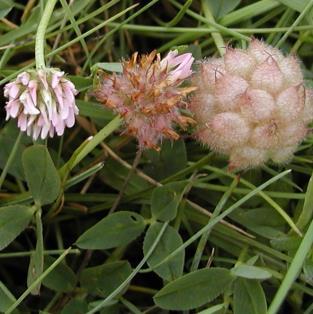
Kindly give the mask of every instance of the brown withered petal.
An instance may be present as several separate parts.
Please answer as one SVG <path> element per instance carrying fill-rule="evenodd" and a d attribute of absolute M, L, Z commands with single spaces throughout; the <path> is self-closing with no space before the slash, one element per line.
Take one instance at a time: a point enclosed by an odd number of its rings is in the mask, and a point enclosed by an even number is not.
<path fill-rule="evenodd" d="M 159 144 L 163 138 L 177 140 L 180 136 L 172 129 L 177 125 L 185 129 L 187 124 L 191 123 L 192 119 L 183 115 L 179 109 L 188 107 L 184 98 L 196 88 L 188 87 L 181 88 L 180 86 L 192 73 L 191 66 L 194 60 L 190 53 L 179 55 L 177 51 L 171 51 L 165 58 L 161 59 L 160 54 L 153 50 L 149 55 L 139 56 L 137 52 L 132 55 L 130 59 L 122 62 L 123 71 L 119 74 L 106 75 L 102 76 L 94 92 L 96 99 L 118 114 L 123 118 L 125 127 L 125 133 L 136 137 L 139 143 L 139 149 L 150 148 L 159 150 Z"/>

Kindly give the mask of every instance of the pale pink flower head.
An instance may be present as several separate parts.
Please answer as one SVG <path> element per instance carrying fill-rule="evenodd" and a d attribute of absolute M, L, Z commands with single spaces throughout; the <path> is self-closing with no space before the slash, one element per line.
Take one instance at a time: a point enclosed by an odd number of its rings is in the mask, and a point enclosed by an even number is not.
<path fill-rule="evenodd" d="M 195 136 L 200 142 L 209 146 L 212 150 L 229 156 L 229 169 L 245 169 L 259 166 L 270 160 L 277 163 L 286 163 L 291 160 L 298 145 L 306 136 L 308 129 L 308 125 L 313 119 L 313 91 L 305 87 L 299 63 L 295 56 L 284 56 L 279 50 L 268 45 L 261 41 L 253 39 L 246 50 L 241 49 L 227 48 L 226 53 L 222 58 L 211 58 L 200 63 L 198 74 L 194 76 L 192 85 L 198 88 L 191 101 L 190 108 L 198 125 Z"/>
<path fill-rule="evenodd" d="M 75 117 L 78 113 L 78 109 L 75 103 L 75 96 L 78 92 L 72 82 L 65 78 L 64 73 L 58 69 L 48 68 L 49 69 L 29 70 L 18 75 L 15 80 L 5 85 L 4 90 L 4 96 L 8 98 L 5 108 L 6 112 L 6 121 L 10 118 L 17 118 L 17 124 L 21 131 L 25 132 L 35 140 L 38 138 L 44 139 L 48 136 L 52 137 L 56 134 L 59 136 L 63 135 L 65 128 L 69 128 L 73 126 L 75 122 Z"/>
<path fill-rule="evenodd" d="M 94 93 L 98 101 L 99 101 L 124 118 L 125 132 L 137 138 L 140 149 L 148 148 L 159 149 L 159 143 L 164 137 L 175 140 L 180 137 L 174 130 L 175 124 L 184 128 L 193 121 L 190 117 L 183 115 L 180 109 L 186 108 L 187 104 L 185 100 L 187 94 L 195 89 L 192 87 L 180 87 L 184 80 L 190 77 L 192 73 L 191 67 L 194 59 L 190 53 L 178 55 L 178 51 L 172 51 L 162 60 L 160 56 L 154 51 L 151 53 L 140 57 L 135 52 L 130 59 L 122 62 L 123 73 L 119 74 L 105 75 L 100 79 Z"/>

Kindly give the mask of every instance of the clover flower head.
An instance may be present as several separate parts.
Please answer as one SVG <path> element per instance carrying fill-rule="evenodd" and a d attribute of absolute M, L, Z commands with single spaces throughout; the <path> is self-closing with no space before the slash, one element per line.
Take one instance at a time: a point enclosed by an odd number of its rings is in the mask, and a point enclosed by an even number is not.
<path fill-rule="evenodd" d="M 199 72 L 193 79 L 193 83 L 198 89 L 191 101 L 190 108 L 198 125 L 195 136 L 201 142 L 209 146 L 212 150 L 229 156 L 229 169 L 245 169 L 259 166 L 270 160 L 277 163 L 287 163 L 291 159 L 299 144 L 304 138 L 308 131 L 308 124 L 313 118 L 313 92 L 304 86 L 303 77 L 298 60 L 293 56 L 284 56 L 279 50 L 253 38 L 247 50 L 227 48 L 226 53 L 222 58 L 211 58 L 203 61 L 200 65 Z"/>
<path fill-rule="evenodd" d="M 175 140 L 180 137 L 174 130 L 174 125 L 178 125 L 184 128 L 194 120 L 182 114 L 180 109 L 187 106 L 184 98 L 195 88 L 179 86 L 192 74 L 191 66 L 194 60 L 190 52 L 179 55 L 176 50 L 168 53 L 166 57 L 161 59 L 160 55 L 154 51 L 147 55 L 139 56 L 135 52 L 130 59 L 122 62 L 123 72 L 119 74 L 104 75 L 99 82 L 94 94 L 99 101 L 109 108 L 123 117 L 126 133 L 137 138 L 140 149 L 148 148 L 159 149 L 159 143 L 164 137 Z"/>
<path fill-rule="evenodd" d="M 25 132 L 35 140 L 39 137 L 44 140 L 48 135 L 52 138 L 56 133 L 59 137 L 63 134 L 66 127 L 72 127 L 75 122 L 75 116 L 79 111 L 75 103 L 75 96 L 78 92 L 72 82 L 65 78 L 64 72 L 53 68 L 47 68 L 49 69 L 29 70 L 19 74 L 15 80 L 5 85 L 4 90 L 4 96 L 8 98 L 5 108 L 6 112 L 6 120 L 12 118 L 17 119 L 17 124 L 21 131 Z"/>

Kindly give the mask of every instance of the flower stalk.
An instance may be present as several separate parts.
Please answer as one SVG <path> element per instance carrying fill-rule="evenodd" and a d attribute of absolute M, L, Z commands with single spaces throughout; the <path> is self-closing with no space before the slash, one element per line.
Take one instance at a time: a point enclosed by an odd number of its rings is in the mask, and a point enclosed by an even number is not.
<path fill-rule="evenodd" d="M 37 30 L 35 42 L 35 54 L 36 66 L 37 70 L 41 69 L 46 67 L 45 62 L 44 52 L 45 38 L 46 31 L 54 8 L 57 1 L 58 0 L 48 0 L 47 2 L 41 19 Z"/>

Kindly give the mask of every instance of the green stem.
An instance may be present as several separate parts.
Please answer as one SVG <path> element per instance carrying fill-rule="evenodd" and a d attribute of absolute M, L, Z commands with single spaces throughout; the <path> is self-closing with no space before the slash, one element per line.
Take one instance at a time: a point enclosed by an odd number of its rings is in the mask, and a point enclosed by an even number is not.
<path fill-rule="evenodd" d="M 42 217 L 42 211 L 41 207 L 38 203 L 37 206 L 37 211 L 35 215 L 36 227 L 36 236 L 37 240 L 35 252 L 34 254 L 36 254 L 35 260 L 36 270 L 36 277 L 40 276 L 42 274 L 43 270 L 44 257 L 43 250 L 44 252 L 43 233 L 43 229 L 42 220 L 41 215 Z M 40 282 L 34 289 L 35 294 L 39 294 L 40 290 Z"/>
<path fill-rule="evenodd" d="M 277 313 L 289 290 L 293 284 L 297 277 L 310 250 L 313 243 L 313 221 L 312 221 L 293 259 L 284 279 L 281 284 L 268 310 L 268 314 L 273 314 Z"/>
<path fill-rule="evenodd" d="M 24 292 L 6 311 L 5 314 L 9 314 L 13 312 L 19 305 L 31 292 L 50 272 L 56 267 L 57 267 L 69 252 L 71 250 L 71 246 L 70 248 L 64 251 L 62 255 L 61 255 L 44 271 Z"/>
<path fill-rule="evenodd" d="M 149 268 L 141 271 L 142 273 L 149 272 L 158 267 L 169 261 L 181 251 L 190 245 L 196 240 L 213 228 L 215 225 L 221 221 L 227 216 L 232 213 L 235 209 L 239 207 L 251 198 L 256 195 L 261 191 L 271 184 L 288 174 L 292 170 L 286 170 L 257 187 L 252 191 L 236 202 L 227 209 L 222 213 L 214 218 L 210 219 L 206 226 L 202 228 L 186 241 L 179 247 L 173 251 L 166 257 L 155 265 L 154 265 L 153 269 Z"/>
<path fill-rule="evenodd" d="M 2 185 L 4 181 L 10 166 L 11 166 L 13 160 L 14 160 L 17 150 L 18 147 L 20 143 L 22 135 L 22 133 L 21 131 L 16 139 L 16 140 L 8 158 L 3 170 L 0 177 L 0 191 L 2 186 Z"/>
<path fill-rule="evenodd" d="M 219 53 L 222 57 L 225 53 L 225 50 L 226 46 L 223 38 L 220 32 L 217 29 L 217 32 L 212 32 L 211 35 L 219 52 Z M 202 6 L 204 13 L 205 16 L 208 21 L 211 22 L 215 23 L 215 21 L 207 1 L 202 1 Z"/>
<path fill-rule="evenodd" d="M 0 255 L 0 259 L 5 258 L 21 258 L 25 257 L 30 256 L 36 251 L 32 250 L 31 251 L 27 251 L 10 253 L 1 253 Z M 63 253 L 64 253 L 65 250 L 64 249 L 60 249 L 58 250 L 46 250 L 42 253 L 45 255 L 59 255 Z M 73 254 L 78 255 L 81 253 L 79 249 L 70 249 L 72 250 L 68 251 L 68 254 Z"/>
<path fill-rule="evenodd" d="M 35 44 L 35 53 L 36 67 L 37 69 L 44 68 L 45 68 L 44 48 L 45 42 L 45 35 L 48 25 L 51 16 L 57 0 L 48 0 L 45 7 L 37 30 Z"/>
<path fill-rule="evenodd" d="M 195 255 L 193 259 L 191 267 L 191 271 L 198 269 L 204 249 L 211 231 L 211 229 L 210 229 L 205 233 L 203 233 L 198 244 Z M 235 178 L 232 183 L 222 197 L 215 208 L 213 212 L 210 220 L 211 220 L 219 215 L 228 200 L 237 184 L 238 184 L 238 180 L 239 179 Z"/>
<path fill-rule="evenodd" d="M 309 11 L 312 8 L 313 4 L 313 0 L 312 0 L 308 2 L 304 9 L 300 14 L 298 17 L 283 36 L 282 37 L 276 45 L 277 48 L 279 48 L 284 42 L 288 37 L 290 34 L 294 29 L 301 21 Z"/>
<path fill-rule="evenodd" d="M 118 129 L 121 124 L 122 120 L 119 116 L 117 116 L 112 120 L 105 126 L 96 134 L 88 139 L 79 146 L 74 152 L 71 157 L 63 166 L 60 170 L 61 177 L 65 180 L 72 169 L 81 161 L 98 145 L 108 136 L 117 129 Z"/>

